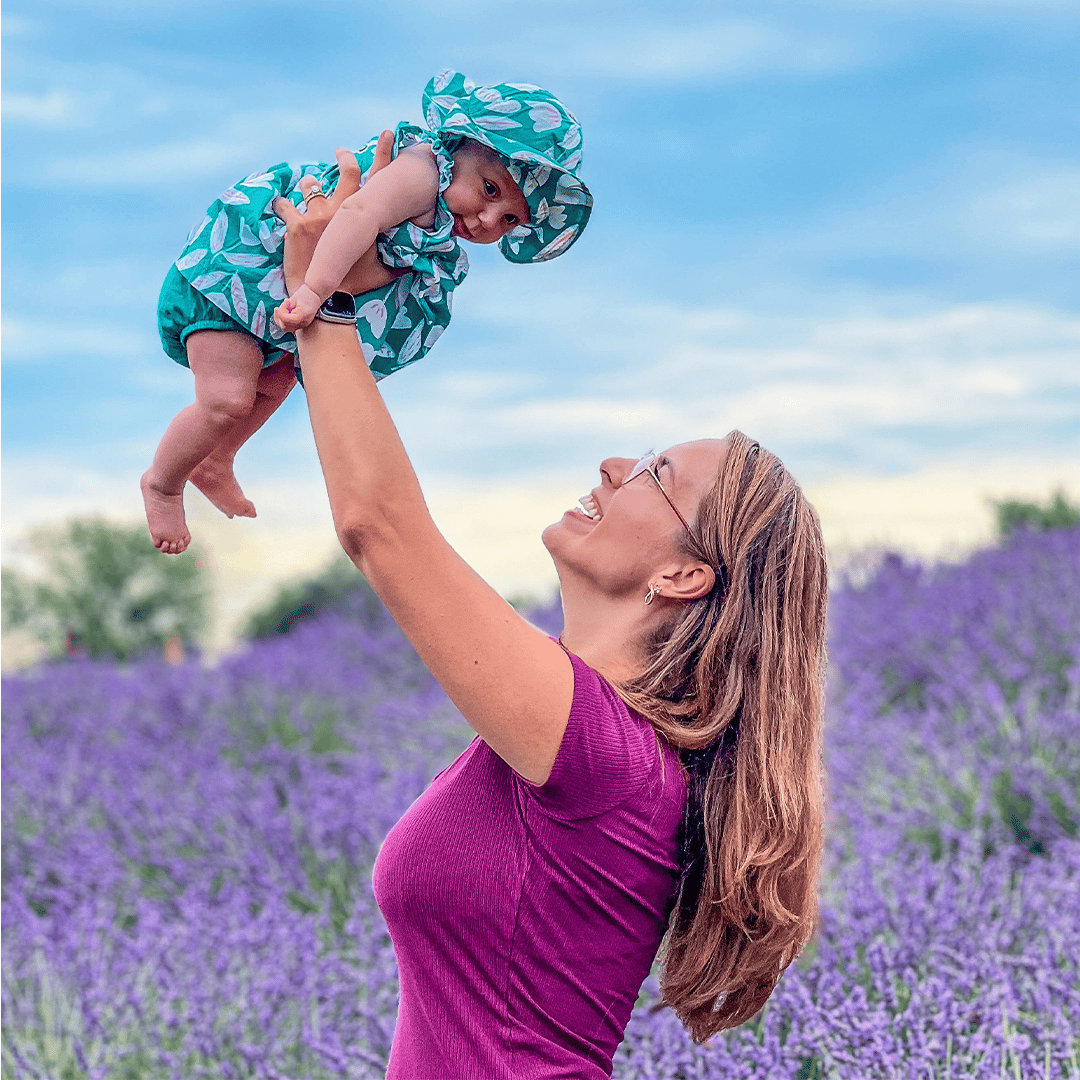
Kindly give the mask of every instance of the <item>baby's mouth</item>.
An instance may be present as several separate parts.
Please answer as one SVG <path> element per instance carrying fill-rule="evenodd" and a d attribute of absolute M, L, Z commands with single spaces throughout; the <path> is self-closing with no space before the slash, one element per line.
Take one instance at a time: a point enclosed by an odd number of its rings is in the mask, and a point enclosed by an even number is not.
<path fill-rule="evenodd" d="M 455 235 L 468 240 L 472 240 L 472 234 L 464 224 L 460 216 L 455 215 L 454 219 L 455 223 L 453 231 Z"/>

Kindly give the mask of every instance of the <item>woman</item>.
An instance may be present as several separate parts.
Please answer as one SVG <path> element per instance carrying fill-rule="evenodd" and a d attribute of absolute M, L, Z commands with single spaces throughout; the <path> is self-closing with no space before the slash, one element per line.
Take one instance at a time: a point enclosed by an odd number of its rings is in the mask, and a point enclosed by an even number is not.
<path fill-rule="evenodd" d="M 375 892 L 395 942 L 401 976 L 401 1002 L 389 1078 L 606 1078 L 641 984 L 664 937 L 663 995 L 698 1042 L 755 1014 L 814 929 L 822 812 L 820 770 L 826 571 L 817 517 L 778 460 L 740 433 L 673 447 L 660 456 L 605 459 L 597 488 L 542 536 L 559 573 L 566 626 L 557 643 L 531 626 L 473 572 L 439 534 L 350 325 L 317 320 L 298 337 L 311 420 L 339 539 L 479 737 L 414 804 L 387 838 L 374 870 Z M 300 282 L 318 234 L 359 178 L 345 174 L 332 200 L 314 198 L 306 216 L 285 204 L 287 281 Z"/>

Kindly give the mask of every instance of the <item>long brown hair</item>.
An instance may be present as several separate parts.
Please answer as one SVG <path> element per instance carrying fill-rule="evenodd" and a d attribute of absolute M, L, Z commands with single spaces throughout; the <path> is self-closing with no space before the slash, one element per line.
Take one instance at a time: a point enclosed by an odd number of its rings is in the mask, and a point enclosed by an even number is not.
<path fill-rule="evenodd" d="M 687 553 L 721 570 L 711 594 L 683 605 L 648 645 L 648 664 L 640 676 L 619 688 L 622 695 L 679 752 L 689 775 L 689 791 L 681 838 L 682 870 L 665 940 L 661 981 L 665 1004 L 673 1008 L 697 1043 L 756 1014 L 812 933 L 817 919 L 817 882 L 823 811 L 821 754 L 827 589 L 826 561 L 817 516 L 780 460 L 736 430 L 715 484 L 700 502 L 693 536 L 686 538 Z"/>

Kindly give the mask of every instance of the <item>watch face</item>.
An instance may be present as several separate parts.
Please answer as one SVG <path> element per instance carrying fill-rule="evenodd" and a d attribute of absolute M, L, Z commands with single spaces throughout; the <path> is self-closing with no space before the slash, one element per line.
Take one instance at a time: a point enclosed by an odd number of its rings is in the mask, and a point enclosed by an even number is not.
<path fill-rule="evenodd" d="M 355 318 L 355 308 L 353 296 L 347 292 L 337 290 L 322 304 L 322 309 L 325 314 L 342 318 Z"/>

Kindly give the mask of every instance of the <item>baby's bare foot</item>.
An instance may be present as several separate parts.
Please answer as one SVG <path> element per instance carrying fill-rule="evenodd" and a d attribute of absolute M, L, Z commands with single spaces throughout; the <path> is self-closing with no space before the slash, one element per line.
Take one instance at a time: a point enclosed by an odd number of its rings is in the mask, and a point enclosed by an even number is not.
<path fill-rule="evenodd" d="M 244 495 L 235 477 L 230 463 L 223 463 L 215 460 L 211 457 L 204 460 L 191 474 L 190 481 L 220 510 L 228 517 L 240 516 L 254 518 L 256 514 L 255 507 Z"/>
<path fill-rule="evenodd" d="M 141 479 L 141 485 L 147 522 L 153 542 L 158 549 L 167 554 L 180 554 L 190 545 L 191 537 L 186 525 L 182 494 L 170 494 L 155 486 L 148 471 Z"/>

